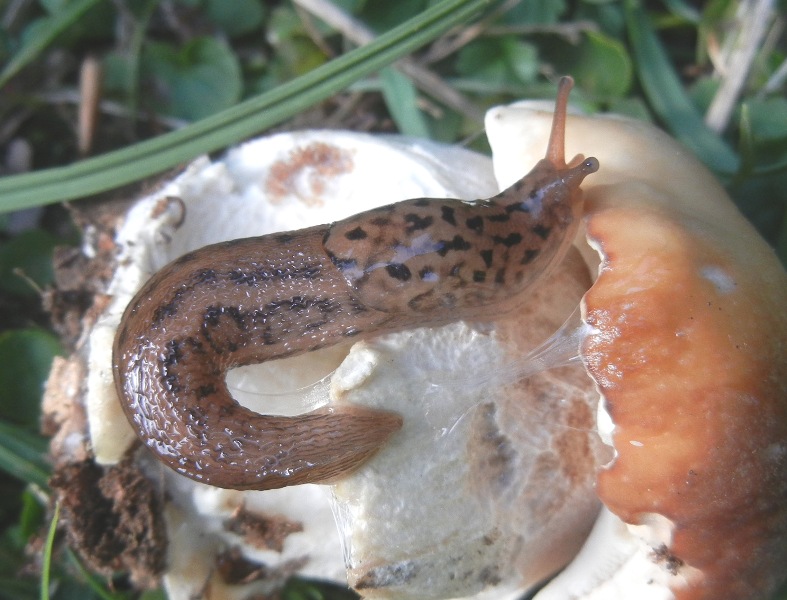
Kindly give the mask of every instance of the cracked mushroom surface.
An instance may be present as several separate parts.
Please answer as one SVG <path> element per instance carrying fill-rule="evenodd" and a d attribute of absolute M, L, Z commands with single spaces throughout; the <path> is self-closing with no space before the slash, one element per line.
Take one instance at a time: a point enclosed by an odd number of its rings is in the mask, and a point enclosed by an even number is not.
<path fill-rule="evenodd" d="M 711 174 L 680 145 L 652 126 L 619 118 L 575 116 L 567 124 L 567 150 L 592 152 L 604 167 L 585 185 L 587 242 L 600 256 L 597 278 L 583 299 L 583 317 L 594 330 L 583 342 L 583 361 L 603 397 L 600 428 L 615 450 L 615 458 L 598 473 L 598 496 L 638 542 L 618 557 L 619 579 L 635 590 L 636 577 L 648 578 L 647 570 L 631 577 L 625 562 L 640 560 L 656 565 L 655 574 L 674 598 L 767 598 L 784 582 L 787 557 L 787 340 L 787 275 L 773 252 L 737 210 Z M 493 110 L 487 115 L 487 128 L 495 153 L 495 168 L 503 183 L 514 178 L 517 164 L 534 158 L 526 151 L 547 137 L 549 115 L 525 104 Z M 560 598 L 571 592 L 580 597 L 609 598 L 613 587 L 593 577 L 594 557 L 585 555 L 583 589 L 581 567 L 575 565 L 544 591 L 543 598 Z M 610 547 L 616 525 L 607 517 Z"/>

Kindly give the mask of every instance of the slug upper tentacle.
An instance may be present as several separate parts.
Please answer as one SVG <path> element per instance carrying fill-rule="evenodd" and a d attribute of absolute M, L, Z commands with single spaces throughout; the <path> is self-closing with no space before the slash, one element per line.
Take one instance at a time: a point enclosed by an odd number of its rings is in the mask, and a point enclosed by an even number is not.
<path fill-rule="evenodd" d="M 294 417 L 261 415 L 241 406 L 232 398 L 224 379 L 228 369 L 316 350 L 350 338 L 357 339 L 397 330 L 477 318 L 511 309 L 525 300 L 524 291 L 563 257 L 576 232 L 582 207 L 580 185 L 584 177 L 598 169 L 597 160 L 579 158 L 565 164 L 563 142 L 570 78 L 561 81 L 548 152 L 529 174 L 493 198 L 482 200 L 414 199 L 375 209 L 329 225 L 208 246 L 179 258 L 153 276 L 130 303 L 116 336 L 113 354 L 115 383 L 121 403 L 138 436 L 163 462 L 184 475 L 215 486 L 242 489 L 266 489 L 333 479 L 361 465 L 402 425 L 400 416 L 361 407 L 318 410 Z"/>

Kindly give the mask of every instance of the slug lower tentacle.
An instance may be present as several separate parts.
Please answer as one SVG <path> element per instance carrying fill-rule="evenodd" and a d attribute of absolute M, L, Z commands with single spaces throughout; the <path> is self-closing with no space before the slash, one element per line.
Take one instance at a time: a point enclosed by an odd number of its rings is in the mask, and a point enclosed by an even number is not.
<path fill-rule="evenodd" d="M 598 169 L 597 160 L 578 157 L 568 166 L 563 157 L 563 136 L 571 79 L 562 79 L 548 152 L 532 171 L 504 192 L 487 200 L 414 199 L 371 210 L 331 225 L 211 245 L 179 258 L 152 277 L 129 304 L 116 336 L 113 354 L 114 379 L 121 403 L 138 436 L 163 462 L 184 475 L 215 486 L 240 489 L 266 489 L 334 479 L 364 463 L 402 424 L 398 415 L 360 407 L 318 410 L 294 417 L 260 415 L 237 404 L 226 387 L 225 374 L 231 368 L 295 355 L 341 342 L 403 329 L 480 318 L 514 308 L 526 299 L 524 291 L 563 256 L 574 238 L 582 208 L 580 185 L 584 177 Z"/>

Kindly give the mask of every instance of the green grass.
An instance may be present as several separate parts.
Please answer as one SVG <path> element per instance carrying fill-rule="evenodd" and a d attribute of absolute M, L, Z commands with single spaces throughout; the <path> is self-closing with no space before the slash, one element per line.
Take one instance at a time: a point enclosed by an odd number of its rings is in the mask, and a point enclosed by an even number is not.
<path fill-rule="evenodd" d="M 11 2 L 0 2 L 0 139 L 7 157 L 12 140 L 24 142 L 33 154 L 32 170 L 0 176 L 0 482 L 7 493 L 0 500 L 0 598 L 40 598 L 51 588 L 53 598 L 135 598 L 133 590 L 109 590 L 102 578 L 91 575 L 53 538 L 46 538 L 42 576 L 25 575 L 25 547 L 45 537 L 50 520 L 46 513 L 48 468 L 44 440 L 37 434 L 42 385 L 54 357 L 64 352 L 39 306 L 39 290 L 53 285 L 51 251 L 58 244 L 76 244 L 75 230 L 61 226 L 65 214 L 59 202 L 113 192 L 117 186 L 137 182 L 272 128 L 322 124 L 327 117 L 334 126 L 393 130 L 452 143 L 473 139 L 473 147 L 484 152 L 481 116 L 487 107 L 526 97 L 553 97 L 555 76 L 570 72 L 578 82 L 573 98 L 590 112 L 616 111 L 655 122 L 684 143 L 719 176 L 741 210 L 787 263 L 787 106 L 783 71 L 787 53 L 783 39 L 765 36 L 756 44 L 748 75 L 722 128 L 708 128 L 703 118 L 721 86 L 713 68 L 738 2 L 714 0 L 699 8 L 682 0 L 655 2 L 589 0 L 570 2 L 531 0 L 500 11 L 501 2 L 478 0 L 335 1 L 379 37 L 370 45 L 358 49 L 331 26 L 295 10 L 289 2 L 178 0 L 166 12 L 158 0 L 113 3 L 108 0 L 39 0 L 13 14 Z M 98 57 L 104 68 L 104 105 L 93 158 L 79 158 L 74 133 L 76 109 L 68 94 L 77 87 L 80 62 L 89 54 Z M 283 598 L 340 598 L 347 593 L 295 581 L 284 591 Z M 394 61 L 404 56 L 436 78 L 428 81 Z M 19 226 L 24 211 L 43 206 L 31 225 Z M 477 35 L 463 37 L 478 22 Z"/>

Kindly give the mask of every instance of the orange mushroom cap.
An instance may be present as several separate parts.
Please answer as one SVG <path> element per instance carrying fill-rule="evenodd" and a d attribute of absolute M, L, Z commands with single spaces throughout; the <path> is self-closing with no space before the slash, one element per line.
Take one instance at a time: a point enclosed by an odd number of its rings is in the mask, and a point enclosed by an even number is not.
<path fill-rule="evenodd" d="M 787 312 L 787 276 L 777 257 L 735 207 L 711 174 L 678 143 L 649 125 L 618 118 L 572 117 L 567 123 L 568 153 L 594 154 L 603 167 L 583 185 L 586 195 L 585 219 L 587 240 L 602 255 L 598 277 L 584 297 L 583 316 L 595 331 L 585 339 L 582 352 L 586 368 L 596 382 L 614 426 L 611 436 L 617 455 L 598 475 L 598 495 L 608 508 L 629 525 L 670 524 L 663 548 L 655 548 L 653 560 L 677 575 L 670 584 L 677 599 L 768 598 L 787 578 Z M 545 125 L 527 118 L 527 145 L 537 146 Z M 515 119 L 516 108 L 489 118 L 507 119 L 508 136 L 518 135 L 509 122 Z"/>
<path fill-rule="evenodd" d="M 632 181 L 588 196 L 587 234 L 604 256 L 598 280 L 585 296 L 585 320 L 598 331 L 585 341 L 585 363 L 603 395 L 614 425 L 615 461 L 598 476 L 598 493 L 604 503 L 627 523 L 640 523 L 649 512 L 663 515 L 675 525 L 668 555 L 675 569 L 685 564 L 701 572 L 699 580 L 676 592 L 677 598 L 753 598 L 771 592 L 784 580 L 787 557 L 787 339 L 787 277 L 775 256 L 740 215 L 730 214 L 728 197 L 715 184 L 709 189 L 708 202 L 676 202 Z M 693 158 L 682 156 L 686 170 L 705 171 Z M 648 160 L 644 169 L 661 168 Z"/>

